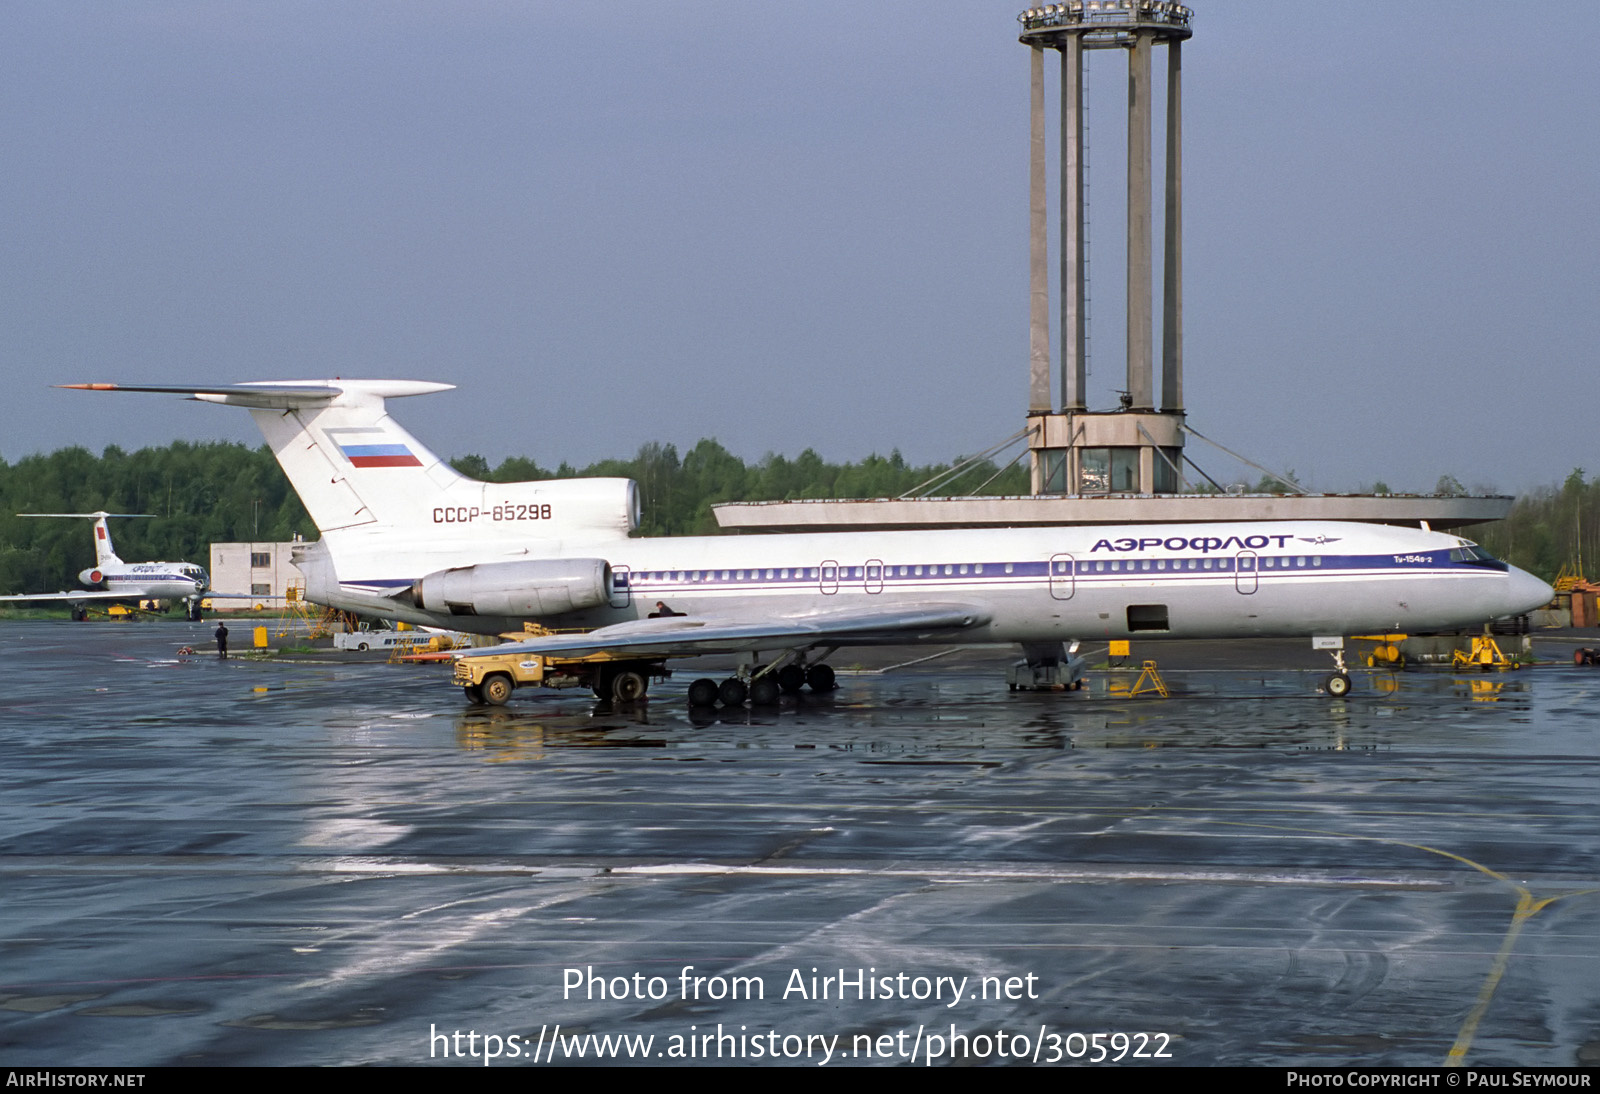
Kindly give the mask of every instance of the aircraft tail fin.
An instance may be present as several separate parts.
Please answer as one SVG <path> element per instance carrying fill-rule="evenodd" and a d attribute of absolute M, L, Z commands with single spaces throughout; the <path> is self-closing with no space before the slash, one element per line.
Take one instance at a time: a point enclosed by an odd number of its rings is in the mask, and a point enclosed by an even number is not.
<path fill-rule="evenodd" d="M 461 475 L 400 426 L 387 412 L 386 399 L 451 390 L 454 385 L 424 381 L 335 379 L 314 381 L 262 382 L 210 387 L 139 386 L 110 384 L 62 385 L 76 389 L 156 392 L 186 395 L 197 400 L 247 408 L 318 528 L 325 534 L 370 526 L 479 537 L 496 535 L 529 539 L 581 534 L 627 535 L 637 522 L 637 488 L 627 479 L 556 480 L 541 482 L 488 484 Z"/>
<path fill-rule="evenodd" d="M 38 518 L 69 518 L 90 519 L 94 521 L 94 534 L 96 561 L 96 567 L 103 568 L 108 564 L 119 564 L 123 561 L 116 555 L 106 518 L 149 518 L 152 514 L 130 514 L 96 511 L 89 513 L 23 513 L 18 515 L 23 517 Z"/>
<path fill-rule="evenodd" d="M 107 523 L 107 514 L 101 513 L 96 517 L 93 528 L 95 538 L 96 566 L 103 569 L 107 564 L 116 564 L 122 561 L 116 554 Z"/>

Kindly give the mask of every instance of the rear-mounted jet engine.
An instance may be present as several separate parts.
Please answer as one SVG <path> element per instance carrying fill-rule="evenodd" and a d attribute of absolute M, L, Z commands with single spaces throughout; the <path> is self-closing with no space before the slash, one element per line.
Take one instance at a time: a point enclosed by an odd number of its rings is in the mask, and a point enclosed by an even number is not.
<path fill-rule="evenodd" d="M 491 563 L 455 568 L 427 575 L 413 584 L 411 591 L 414 604 L 423 610 L 462 615 L 544 617 L 607 604 L 611 582 L 610 563 L 601 559 L 562 559 Z"/>

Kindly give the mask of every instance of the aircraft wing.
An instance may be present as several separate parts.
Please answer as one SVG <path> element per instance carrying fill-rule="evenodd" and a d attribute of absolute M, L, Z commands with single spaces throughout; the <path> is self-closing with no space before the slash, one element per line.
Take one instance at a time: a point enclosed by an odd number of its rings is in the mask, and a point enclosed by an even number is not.
<path fill-rule="evenodd" d="M 0 596 L 0 602 L 36 602 L 59 601 L 66 602 L 113 601 L 132 602 L 147 598 L 124 592 L 98 591 L 81 591 L 77 592 L 63 592 L 44 594 L 24 594 Z"/>
<path fill-rule="evenodd" d="M 979 605 L 955 603 L 925 603 L 820 610 L 789 616 L 758 614 L 687 615 L 630 621 L 581 634 L 542 636 L 467 653 L 463 657 L 524 653 L 551 656 L 580 657 L 598 653 L 619 653 L 642 657 L 678 657 L 830 645 L 890 644 L 924 638 L 931 632 L 957 632 L 986 624 L 991 614 Z"/>

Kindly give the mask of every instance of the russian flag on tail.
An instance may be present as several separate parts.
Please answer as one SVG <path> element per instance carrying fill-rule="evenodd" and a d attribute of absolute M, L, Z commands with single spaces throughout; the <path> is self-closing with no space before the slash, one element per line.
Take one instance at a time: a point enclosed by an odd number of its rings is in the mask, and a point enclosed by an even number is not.
<path fill-rule="evenodd" d="M 401 467 L 422 466 L 421 461 L 413 455 L 408 446 L 404 444 L 362 444 L 350 445 L 340 444 L 339 449 L 354 466 L 359 468 L 376 467 Z"/>

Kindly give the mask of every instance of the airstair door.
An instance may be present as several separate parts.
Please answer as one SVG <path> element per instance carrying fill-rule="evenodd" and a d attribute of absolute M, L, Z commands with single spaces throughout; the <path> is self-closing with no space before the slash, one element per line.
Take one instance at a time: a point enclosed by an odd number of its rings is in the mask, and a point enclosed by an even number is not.
<path fill-rule="evenodd" d="M 625 608 L 631 605 L 631 571 L 627 566 L 612 567 L 609 600 L 611 608 Z"/>

